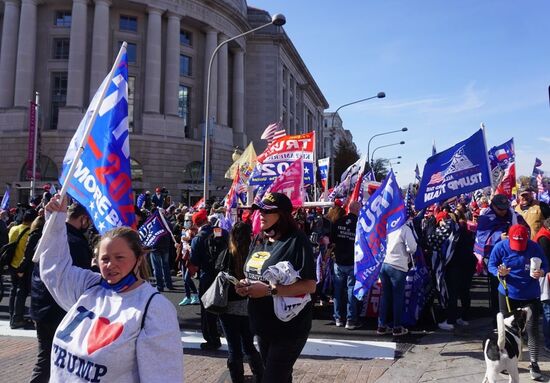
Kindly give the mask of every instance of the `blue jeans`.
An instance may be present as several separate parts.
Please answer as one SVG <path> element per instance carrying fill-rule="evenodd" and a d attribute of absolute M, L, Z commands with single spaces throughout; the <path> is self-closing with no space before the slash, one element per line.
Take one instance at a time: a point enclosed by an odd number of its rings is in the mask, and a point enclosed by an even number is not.
<path fill-rule="evenodd" d="M 550 300 L 544 300 L 546 301 L 542 301 L 543 319 L 543 327 L 544 343 L 545 347 L 550 348 Z"/>
<path fill-rule="evenodd" d="M 197 289 L 195 285 L 189 270 L 184 267 L 183 266 L 182 271 L 184 274 L 184 279 L 183 277 L 186 297 L 190 298 L 192 293 L 193 294 L 197 294 Z"/>
<path fill-rule="evenodd" d="M 402 316 L 405 297 L 405 290 L 406 272 L 396 269 L 390 265 L 383 263 L 379 277 L 382 284 L 382 297 L 379 309 L 379 316 L 378 320 L 379 326 L 383 327 L 388 325 L 388 310 L 391 306 L 393 309 L 393 326 L 394 328 L 402 326 Z"/>
<path fill-rule="evenodd" d="M 345 308 L 346 310 L 346 320 L 354 322 L 357 321 L 357 306 L 358 302 L 353 294 L 354 284 L 355 286 L 354 265 L 346 266 L 339 265 L 335 263 L 334 266 L 334 320 L 341 320 Z"/>
<path fill-rule="evenodd" d="M 160 290 L 164 290 L 165 284 L 168 289 L 173 289 L 173 287 L 170 272 L 169 258 L 169 254 L 170 254 L 168 250 L 157 250 L 151 252 L 151 256 L 153 271 L 156 281 L 157 288 Z"/>
<path fill-rule="evenodd" d="M 248 356 L 259 353 L 254 346 L 253 335 L 250 329 L 249 317 L 245 316 L 241 316 L 229 314 L 221 314 L 220 317 L 221 323 L 224 331 L 228 346 L 228 362 L 239 361 L 242 363 L 244 353 Z"/>

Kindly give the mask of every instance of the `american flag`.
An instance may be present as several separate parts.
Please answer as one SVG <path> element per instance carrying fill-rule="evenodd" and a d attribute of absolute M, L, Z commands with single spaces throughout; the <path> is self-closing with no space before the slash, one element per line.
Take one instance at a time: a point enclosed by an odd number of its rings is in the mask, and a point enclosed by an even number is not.
<path fill-rule="evenodd" d="M 282 122 L 275 122 L 277 123 L 272 123 L 268 125 L 264 131 L 261 136 L 261 139 L 267 140 L 269 144 L 273 141 L 286 135 L 286 132 L 282 125 Z"/>

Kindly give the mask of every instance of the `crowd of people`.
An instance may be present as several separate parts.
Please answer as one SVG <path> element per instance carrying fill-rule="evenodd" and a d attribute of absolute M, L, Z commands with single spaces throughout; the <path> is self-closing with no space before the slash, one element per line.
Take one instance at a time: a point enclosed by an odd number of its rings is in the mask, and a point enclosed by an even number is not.
<path fill-rule="evenodd" d="M 45 191 L 41 203 L 0 212 L 0 244 L 18 241 L 16 253 L 9 266 L 12 284 L 9 302 L 11 328 L 37 328 L 38 354 L 31 381 L 71 381 L 86 374 L 111 381 L 166 381 L 166 372 L 175 380 L 183 380 L 183 361 L 177 316 L 173 306 L 159 292 L 174 289 L 173 280 L 181 276 L 185 289 L 179 305 L 201 305 L 202 350 L 215 350 L 221 347 L 220 336 L 226 337 L 229 351 L 227 365 L 233 382 L 244 382 L 243 360 L 247 360 L 257 381 L 266 382 L 292 381 L 292 368 L 308 339 L 315 305 L 332 306 L 334 325 L 352 331 L 362 326 L 368 300 L 358 301 L 353 292 L 356 280 L 354 273 L 355 235 L 361 203 L 336 200 L 330 208 L 293 209 L 291 202 L 283 193 L 268 193 L 250 209 L 238 209 L 236 222 L 228 231 L 221 227 L 226 211 L 220 203 L 194 208 L 174 203 L 166 190 L 160 187 L 152 194 L 148 192 L 136 212 L 140 226 L 156 209 L 161 211 L 171 231 L 149 248 L 143 248 L 135 231 L 128 229 L 116 229 L 100 236 L 94 230 L 92 221 L 83 207 L 76 203 L 70 205 Z M 435 314 L 437 326 L 446 331 L 469 325 L 472 278 L 476 274 L 489 277 L 491 313 L 506 312 L 529 305 L 534 313 L 527 327 L 531 377 L 540 380 L 541 373 L 537 363 L 540 345 L 550 352 L 550 289 L 548 279 L 550 248 L 550 209 L 545 202 L 536 200 L 533 188 L 522 187 L 513 200 L 503 195 L 478 192 L 418 212 L 408 205 L 406 224 L 388 235 L 385 256 L 379 275 L 381 294 L 376 332 L 381 335 L 403 336 L 409 331 L 404 315 L 407 275 L 420 257 L 429 271 L 433 293 L 422 309 Z M 237 278 L 235 284 L 229 284 L 227 310 L 220 314 L 206 309 L 201 299 L 215 281 L 220 271 Z M 44 235 L 45 215 L 53 214 L 55 229 Z M 125 368 L 110 363 L 114 353 L 126 355 Z M 40 263 L 32 263 L 40 239 L 48 245 L 40 247 Z M 25 318 L 25 298 L 31 294 L 30 319 Z M 90 337 L 99 335 L 103 329 L 110 337 L 90 343 Z M 542 313 L 544 342 L 539 337 L 538 318 Z M 531 270 L 531 259 L 540 259 L 537 270 Z M 283 302 L 301 297 L 291 305 Z M 259 350 L 253 345 L 256 336 Z M 171 354 L 179 361 L 168 360 Z"/>

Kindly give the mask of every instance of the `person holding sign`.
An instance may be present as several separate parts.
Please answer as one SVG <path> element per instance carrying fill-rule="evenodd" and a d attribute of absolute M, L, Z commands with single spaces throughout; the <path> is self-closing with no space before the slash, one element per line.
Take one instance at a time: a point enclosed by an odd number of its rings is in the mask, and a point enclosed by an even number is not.
<path fill-rule="evenodd" d="M 170 382 L 183 381 L 183 352 L 175 307 L 144 279 L 145 258 L 138 232 L 128 227 L 118 227 L 106 232 L 99 241 L 97 256 L 100 273 L 82 269 L 72 265 L 65 223 L 67 213 L 67 200 L 56 194 L 46 206 L 47 213 L 51 213 L 49 230 L 45 229 L 38 251 L 41 278 L 55 300 L 67 313 L 57 329 L 53 341 L 51 356 L 51 382 L 99 381 L 106 382 Z"/>

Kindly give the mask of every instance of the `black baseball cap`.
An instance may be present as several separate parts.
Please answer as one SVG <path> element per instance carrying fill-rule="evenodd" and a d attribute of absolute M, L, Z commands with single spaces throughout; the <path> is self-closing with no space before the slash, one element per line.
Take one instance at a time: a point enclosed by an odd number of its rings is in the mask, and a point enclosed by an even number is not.
<path fill-rule="evenodd" d="M 278 209 L 290 213 L 292 212 L 292 204 L 289 198 L 285 194 L 281 193 L 266 193 L 260 202 L 252 204 L 252 209 L 255 210 L 261 209 L 262 210 L 273 210 Z"/>
<path fill-rule="evenodd" d="M 503 210 L 508 210 L 510 206 L 510 202 L 506 196 L 501 194 L 496 194 L 498 195 L 494 195 L 491 201 L 491 204 L 498 209 Z"/>

